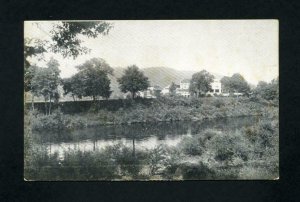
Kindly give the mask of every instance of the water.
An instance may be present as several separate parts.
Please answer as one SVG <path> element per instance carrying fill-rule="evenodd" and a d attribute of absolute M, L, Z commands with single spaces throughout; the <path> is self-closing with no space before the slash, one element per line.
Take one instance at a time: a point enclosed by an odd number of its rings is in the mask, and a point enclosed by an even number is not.
<path fill-rule="evenodd" d="M 207 129 L 211 129 L 224 132 L 234 132 L 235 130 L 254 125 L 260 121 L 261 117 L 239 117 L 237 118 L 228 118 L 198 122 L 189 122 L 185 121 L 168 123 L 164 122 L 160 123 L 140 123 L 128 125 L 114 125 L 76 130 L 71 132 L 65 132 L 55 133 L 47 131 L 40 133 L 35 133 L 35 137 L 41 137 L 38 141 L 38 146 L 43 146 L 47 147 L 49 153 L 57 152 L 62 159 L 64 151 L 72 150 L 91 151 L 99 150 L 108 146 L 112 146 L 121 143 L 128 146 L 143 150 L 147 149 L 151 149 L 161 144 L 175 147 L 184 137 L 199 134 Z"/>

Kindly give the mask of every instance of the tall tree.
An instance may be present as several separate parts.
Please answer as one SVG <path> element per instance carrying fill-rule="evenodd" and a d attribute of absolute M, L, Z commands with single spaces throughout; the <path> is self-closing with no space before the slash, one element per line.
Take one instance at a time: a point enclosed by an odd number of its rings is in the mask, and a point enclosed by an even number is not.
<path fill-rule="evenodd" d="M 221 79 L 222 89 L 226 92 L 233 93 L 235 92 L 244 93 L 246 94 L 250 92 L 250 87 L 249 85 L 242 75 L 238 73 L 236 73 L 231 76 L 232 77 L 224 77 Z"/>
<path fill-rule="evenodd" d="M 110 80 L 107 75 L 113 75 L 113 70 L 103 59 L 99 58 L 93 58 L 80 65 L 76 67 L 79 71 L 77 74 L 78 79 L 79 79 L 83 89 L 83 95 L 92 97 L 93 100 L 96 100 L 98 96 L 105 98 L 109 98 L 111 94 L 110 87 Z"/>
<path fill-rule="evenodd" d="M 60 72 L 59 68 L 59 64 L 55 59 L 51 58 L 49 62 L 47 64 L 47 68 L 37 68 L 37 69 L 31 83 L 33 95 L 38 96 L 42 96 L 44 97 L 45 105 L 45 114 L 51 114 L 51 101 L 58 98 L 58 85 L 60 84 L 61 80 L 60 75 L 59 77 Z M 47 110 L 47 101 L 49 101 L 49 107 Z"/>
<path fill-rule="evenodd" d="M 220 80 L 221 84 L 222 90 L 224 93 L 229 93 L 231 90 L 231 77 L 225 76 Z"/>
<path fill-rule="evenodd" d="M 78 98 L 81 99 L 84 94 L 83 81 L 83 80 L 84 79 L 80 78 L 80 74 L 76 74 L 72 76 L 73 77 L 63 79 L 62 83 L 63 85 L 64 95 L 70 94 L 72 97 L 75 102 L 77 97 Z"/>
<path fill-rule="evenodd" d="M 269 83 L 262 81 L 260 81 L 254 91 L 254 94 L 257 96 L 259 96 L 267 100 L 271 100 L 278 99 L 279 97 L 279 87 L 278 78 L 276 79 L 274 79 Z"/>
<path fill-rule="evenodd" d="M 199 72 L 192 75 L 192 77 L 189 90 L 190 90 L 191 94 L 196 94 L 197 98 L 198 97 L 202 94 L 204 94 L 211 90 L 212 90 L 211 83 L 213 82 L 214 78 L 214 76 L 210 74 L 210 73 L 205 70 L 203 70 Z"/>
<path fill-rule="evenodd" d="M 40 60 L 42 59 L 42 53 L 43 53 L 47 50 L 45 50 L 43 41 L 36 39 L 24 39 L 24 45 L 25 43 L 24 50 L 24 90 L 25 92 L 29 92 L 31 89 L 31 81 L 34 75 L 36 69 L 37 69 L 35 65 L 33 65 L 29 62 L 29 58 L 32 57 L 37 57 L 39 61 Z"/>
<path fill-rule="evenodd" d="M 146 90 L 149 86 L 149 84 L 148 77 L 144 76 L 143 72 L 139 71 L 139 68 L 135 65 L 134 65 L 127 67 L 127 68 L 124 72 L 123 76 L 116 81 L 118 81 L 120 86 L 120 90 L 125 93 L 128 92 L 130 92 L 132 96 L 132 99 L 134 99 L 137 92 L 142 90 Z"/>

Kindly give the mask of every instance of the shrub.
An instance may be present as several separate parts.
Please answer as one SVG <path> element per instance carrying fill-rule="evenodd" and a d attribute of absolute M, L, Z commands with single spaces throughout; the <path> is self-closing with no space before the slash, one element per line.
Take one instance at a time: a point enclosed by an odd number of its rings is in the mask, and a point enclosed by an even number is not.
<path fill-rule="evenodd" d="M 243 160 L 243 161 L 247 161 L 251 152 L 251 148 L 249 146 L 250 143 L 244 138 L 240 132 L 235 132 L 237 133 L 229 134 L 220 134 L 216 135 L 209 141 L 208 145 L 208 149 L 214 153 L 214 159 L 218 161 L 225 162 L 226 164 L 231 163 L 232 163 L 235 158 L 239 158 Z"/>
<path fill-rule="evenodd" d="M 208 166 L 201 162 L 198 164 L 193 164 L 189 163 L 185 164 L 181 164 L 179 168 L 180 168 L 182 175 L 183 179 L 191 180 L 194 179 L 200 180 L 198 179 L 204 180 L 209 179 L 213 179 L 215 175 L 215 172 L 208 167 Z"/>
<path fill-rule="evenodd" d="M 221 98 L 214 98 L 212 102 L 212 105 L 218 108 L 220 108 L 225 105 L 225 103 L 223 99 Z"/>
<path fill-rule="evenodd" d="M 122 145 L 115 146 L 106 150 L 106 154 L 110 155 L 111 155 L 114 160 L 115 158 L 115 162 L 120 166 L 121 171 L 121 175 L 127 176 L 127 175 L 135 177 L 137 177 L 141 169 L 140 161 L 142 160 L 137 156 L 137 151 L 136 154 L 133 150 L 121 144 Z M 108 152 L 108 151 L 113 152 L 110 154 Z"/>
<path fill-rule="evenodd" d="M 150 168 L 150 175 L 155 175 L 161 173 L 161 172 L 165 167 L 166 155 L 166 151 L 167 150 L 163 149 L 162 145 L 160 145 L 149 151 L 148 152 L 148 159 L 147 157 L 148 164 Z"/>
<path fill-rule="evenodd" d="M 203 153 L 203 149 L 197 137 L 185 137 L 180 143 L 180 147 L 185 154 L 190 155 L 201 155 Z"/>
<path fill-rule="evenodd" d="M 202 146 L 205 146 L 206 142 L 212 139 L 214 136 L 219 135 L 220 135 L 220 132 L 218 131 L 213 130 L 209 129 L 207 130 L 206 130 L 201 134 L 199 138 L 201 139 L 199 139 L 200 141 Z"/>

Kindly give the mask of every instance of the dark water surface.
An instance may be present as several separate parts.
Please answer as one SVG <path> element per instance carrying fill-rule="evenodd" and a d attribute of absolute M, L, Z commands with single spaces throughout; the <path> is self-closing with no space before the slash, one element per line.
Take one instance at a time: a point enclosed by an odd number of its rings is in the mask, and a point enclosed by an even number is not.
<path fill-rule="evenodd" d="M 199 134 L 204 131 L 210 129 L 225 132 L 233 132 L 238 129 L 245 127 L 256 125 L 260 121 L 261 117 L 257 116 L 253 116 L 249 117 L 225 118 L 213 120 L 207 120 L 200 122 L 190 122 L 186 121 L 172 122 L 148 123 L 139 123 L 128 125 L 113 125 L 82 129 L 66 132 L 50 132 L 34 133 L 35 137 L 39 137 L 37 146 L 46 146 L 50 153 L 58 152 L 61 157 L 63 155 L 63 151 L 72 150 L 92 151 L 121 143 L 135 148 L 136 149 L 150 149 L 162 144 L 170 146 L 176 146 L 184 137 Z"/>

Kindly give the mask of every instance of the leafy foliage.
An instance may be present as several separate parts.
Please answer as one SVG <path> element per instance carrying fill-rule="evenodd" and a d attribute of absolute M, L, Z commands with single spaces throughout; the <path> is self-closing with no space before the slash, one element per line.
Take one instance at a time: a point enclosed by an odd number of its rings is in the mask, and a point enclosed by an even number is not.
<path fill-rule="evenodd" d="M 120 87 L 121 91 L 125 93 L 128 92 L 129 92 L 132 94 L 132 98 L 136 98 L 135 97 L 136 92 L 147 89 L 149 86 L 149 82 L 147 77 L 145 76 L 144 76 L 143 72 L 139 71 L 138 67 L 134 65 L 128 67 L 127 68 L 124 73 L 124 75 L 120 78 L 118 78 L 118 80 Z"/>
<path fill-rule="evenodd" d="M 235 74 L 234 74 L 230 77 L 226 77 L 226 76 L 221 79 L 222 88 L 224 92 L 228 92 L 232 93 L 236 92 L 243 93 L 249 93 L 250 91 L 250 87 L 246 80 L 245 80 L 243 76 L 237 73 Z"/>
<path fill-rule="evenodd" d="M 74 102 L 75 101 L 75 97 L 78 97 L 80 100 L 84 94 L 83 83 L 84 82 L 80 79 L 80 75 L 78 74 L 76 74 L 70 78 L 66 78 L 62 80 L 63 87 L 64 93 L 64 95 L 70 94 L 73 98 Z"/>
<path fill-rule="evenodd" d="M 273 80 L 269 83 L 265 83 L 267 82 L 260 81 L 254 91 L 255 95 L 258 96 L 259 96 L 267 100 L 271 100 L 278 99 L 279 97 L 279 87 L 278 78 Z"/>
<path fill-rule="evenodd" d="M 109 31 L 112 27 L 109 23 L 101 21 L 97 22 L 63 22 L 56 24 L 51 32 L 52 36 L 51 37 L 53 44 L 51 44 L 51 50 L 55 53 L 61 53 L 65 57 L 71 56 L 74 58 L 81 54 L 87 53 L 90 50 L 85 47 L 82 47 L 81 44 L 82 42 L 79 37 L 81 35 L 85 36 L 89 38 L 96 38 L 100 34 L 107 35 Z"/>
<path fill-rule="evenodd" d="M 196 94 L 197 97 L 201 96 L 200 95 L 200 94 L 204 94 L 209 91 L 212 90 L 211 83 L 213 82 L 214 78 L 214 76 L 210 74 L 210 73 L 205 70 L 203 70 L 197 73 L 193 74 L 190 85 L 190 89 L 189 89 L 192 94 Z"/>
<path fill-rule="evenodd" d="M 105 98 L 109 98 L 111 94 L 110 87 L 110 80 L 107 75 L 113 75 L 113 70 L 103 59 L 99 58 L 93 58 L 80 65 L 76 67 L 79 71 L 78 73 L 74 75 L 71 79 L 71 84 L 67 81 L 64 89 L 66 89 L 65 93 L 71 92 L 79 97 L 84 96 L 91 96 L 95 101 L 98 96 Z"/>
<path fill-rule="evenodd" d="M 61 81 L 61 79 L 59 75 L 60 74 L 59 65 L 59 64 L 55 59 L 51 58 L 49 62 L 47 64 L 47 68 L 35 68 L 34 75 L 32 78 L 31 83 L 31 90 L 34 96 L 43 96 L 45 101 L 45 102 L 49 100 L 49 113 L 51 113 L 50 108 L 51 100 L 59 98 L 58 87 Z M 47 114 L 47 110 L 45 106 L 45 110 Z"/>

